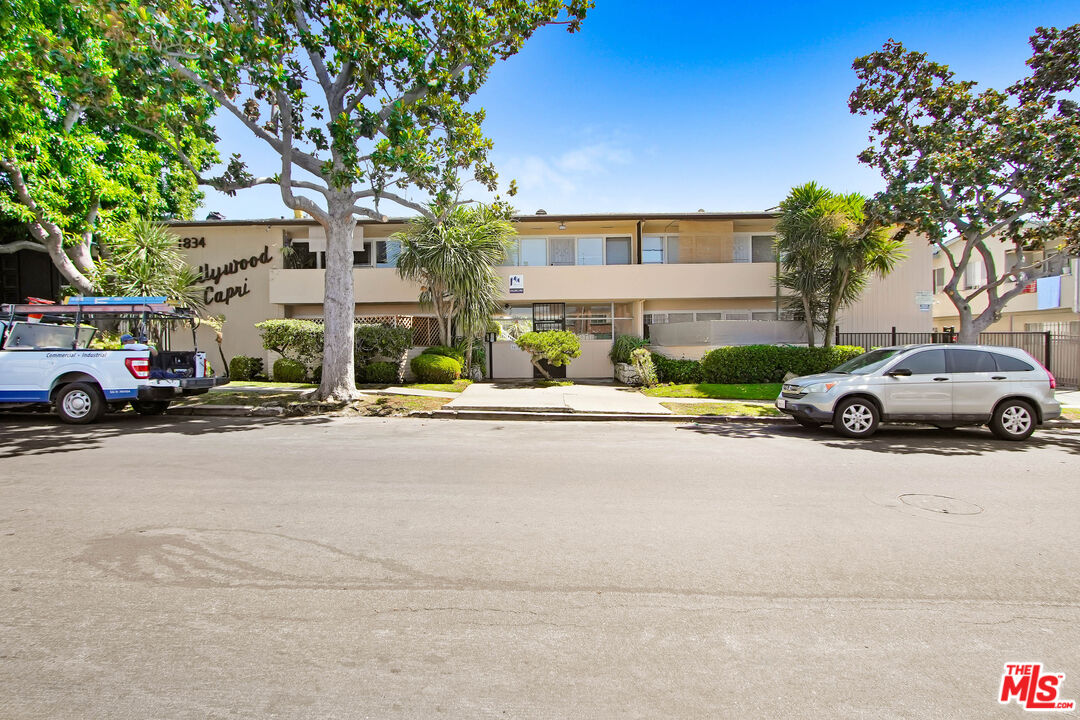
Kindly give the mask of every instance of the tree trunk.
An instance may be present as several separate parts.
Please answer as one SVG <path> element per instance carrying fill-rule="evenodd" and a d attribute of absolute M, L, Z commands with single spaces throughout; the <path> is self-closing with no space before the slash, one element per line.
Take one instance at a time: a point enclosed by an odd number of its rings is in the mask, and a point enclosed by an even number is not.
<path fill-rule="evenodd" d="M 974 316 L 969 307 L 965 308 L 958 308 L 960 325 L 957 334 L 957 342 L 961 344 L 978 344 L 980 335 L 994 322 L 997 315 L 995 307 L 989 307 L 978 316 Z M 1004 302 L 997 305 L 1003 306 Z"/>
<path fill-rule="evenodd" d="M 352 242 L 356 221 L 350 209 L 330 205 L 330 222 L 326 228 L 327 246 L 323 309 L 324 315 L 324 337 L 322 377 L 315 397 L 324 400 L 346 401 L 356 398 L 354 359 L 355 355 L 354 338 L 355 309 L 353 279 Z"/>
<path fill-rule="evenodd" d="M 58 227 L 48 223 L 49 229 L 36 222 L 29 223 L 31 233 L 44 245 L 55 266 L 69 283 L 84 295 L 90 295 L 94 293 L 95 289 L 91 281 L 78 269 L 65 252 L 62 243 L 62 233 Z"/>
<path fill-rule="evenodd" d="M 806 327 L 808 347 L 814 348 L 816 344 L 815 335 L 815 324 L 811 309 L 811 304 L 808 298 L 804 296 L 802 302 Z"/>
<path fill-rule="evenodd" d="M 535 357 L 531 356 L 530 361 L 535 368 L 539 370 L 542 375 L 548 380 L 552 380 L 551 376 Z"/>
<path fill-rule="evenodd" d="M 465 370 L 466 372 L 465 377 L 468 379 L 472 379 L 471 368 L 472 370 L 472 361 L 473 341 L 474 343 L 473 335 L 469 332 L 467 339 L 465 357 Z"/>
<path fill-rule="evenodd" d="M 85 275 L 93 274 L 96 269 L 96 265 L 92 257 L 89 244 L 85 242 L 81 242 L 77 245 L 65 248 L 66 253 L 78 270 Z"/>

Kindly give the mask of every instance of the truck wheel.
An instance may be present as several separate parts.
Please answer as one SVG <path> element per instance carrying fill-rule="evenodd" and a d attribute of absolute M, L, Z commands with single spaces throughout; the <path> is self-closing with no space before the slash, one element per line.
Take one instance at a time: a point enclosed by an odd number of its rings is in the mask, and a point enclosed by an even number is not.
<path fill-rule="evenodd" d="M 132 401 L 132 406 L 136 413 L 146 416 L 162 415 L 169 407 L 170 401 Z"/>
<path fill-rule="evenodd" d="M 1031 405 L 1023 400 L 1009 400 L 1000 404 L 994 411 L 990 424 L 990 428 L 996 437 L 1003 440 L 1018 441 L 1026 439 L 1033 433 L 1036 423 L 1036 415 Z"/>
<path fill-rule="evenodd" d="M 93 384 L 79 382 L 66 385 L 61 388 L 56 397 L 55 404 L 57 413 L 63 422 L 74 424 L 87 424 L 95 421 L 105 410 L 106 402 L 100 390 Z"/>
<path fill-rule="evenodd" d="M 879 415 L 876 407 L 873 402 L 860 397 L 856 397 L 845 400 L 838 404 L 834 410 L 833 427 L 836 432 L 847 437 L 856 438 L 868 438 L 876 432 L 879 421 Z"/>

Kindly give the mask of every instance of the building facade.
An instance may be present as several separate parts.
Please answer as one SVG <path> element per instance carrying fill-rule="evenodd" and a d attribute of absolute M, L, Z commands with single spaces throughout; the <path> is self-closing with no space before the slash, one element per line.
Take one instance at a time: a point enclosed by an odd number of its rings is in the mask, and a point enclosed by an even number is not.
<path fill-rule="evenodd" d="M 754 342 L 805 342 L 801 323 L 785 322 L 774 280 L 777 268 L 773 244 L 776 217 L 774 213 L 731 213 L 570 215 L 535 214 L 515 217 L 517 237 L 506 265 L 498 269 L 504 283 L 503 326 L 550 327 L 554 322 L 580 335 L 584 353 L 568 367 L 568 377 L 611 377 L 613 370 L 606 356 L 615 334 L 649 335 L 657 349 L 675 357 L 698 357 L 713 346 Z M 205 298 L 211 313 L 225 315 L 224 353 L 267 357 L 254 324 L 269 318 L 321 318 L 326 240 L 320 225 L 308 219 L 178 222 L 172 225 L 190 265 L 200 269 L 207 284 Z M 399 244 L 392 237 L 408 220 L 399 219 L 384 223 L 358 223 L 353 244 L 356 317 L 378 321 L 411 318 L 419 346 L 431 337 L 430 311 L 419 305 L 420 286 L 400 279 L 395 267 Z M 929 289 L 931 255 L 925 241 L 908 245 L 908 258 L 886 279 L 875 279 L 863 299 L 840 318 L 843 330 L 870 331 L 896 326 L 913 330 L 930 330 L 931 312 L 917 302 Z M 533 374 L 526 355 L 505 340 L 492 347 L 494 377 L 527 377 Z M 205 330 L 201 344 L 213 339 Z"/>

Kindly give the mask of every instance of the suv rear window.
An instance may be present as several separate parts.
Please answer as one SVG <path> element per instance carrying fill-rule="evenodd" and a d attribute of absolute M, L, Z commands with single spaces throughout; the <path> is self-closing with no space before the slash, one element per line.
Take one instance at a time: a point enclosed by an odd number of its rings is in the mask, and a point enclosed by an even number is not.
<path fill-rule="evenodd" d="M 948 372 L 953 373 L 994 372 L 998 369 L 992 354 L 986 351 L 953 349 L 948 349 L 947 356 Z"/>
<path fill-rule="evenodd" d="M 998 353 L 991 353 L 997 365 L 997 369 L 1001 371 L 1010 371 L 1015 372 L 1030 371 L 1035 370 L 1030 364 L 1014 357 Z"/>

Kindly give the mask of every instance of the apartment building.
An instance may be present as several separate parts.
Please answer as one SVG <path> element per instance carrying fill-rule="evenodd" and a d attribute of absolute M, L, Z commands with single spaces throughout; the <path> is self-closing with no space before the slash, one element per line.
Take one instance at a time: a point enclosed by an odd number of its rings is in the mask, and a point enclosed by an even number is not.
<path fill-rule="evenodd" d="M 1023 292 L 1008 303 L 1000 319 L 988 328 L 989 331 L 1051 331 L 1059 335 L 1080 335 L 1080 259 L 1051 251 L 1025 251 L 1024 264 L 1035 268 L 1028 272 Z M 942 291 L 952 274 L 947 257 L 939 251 L 933 255 L 933 288 L 934 292 L 933 323 L 936 330 L 959 326 L 959 319 L 954 305 Z M 982 258 L 973 258 L 967 266 L 958 288 L 967 295 L 987 282 L 987 270 Z M 1017 254 L 1010 244 L 994 242 L 991 246 L 995 268 L 1007 272 L 1018 265 Z M 972 299 L 971 304 L 976 315 L 987 307 L 986 293 Z M 1015 283 L 1008 283 L 1005 288 L 1015 287 Z"/>
<path fill-rule="evenodd" d="M 776 215 L 763 212 L 661 214 L 596 214 L 556 215 L 539 212 L 514 218 L 518 236 L 505 266 L 498 269 L 504 283 L 504 304 L 500 322 L 505 326 L 545 328 L 564 327 L 580 335 L 584 353 L 567 368 L 568 377 L 611 377 L 613 370 L 607 356 L 614 335 L 628 333 L 650 336 L 657 348 L 674 356 L 697 357 L 713 346 L 754 342 L 806 342 L 801 323 L 785 321 L 773 279 L 777 268 L 773 244 Z M 207 282 L 206 299 L 211 312 L 225 315 L 225 353 L 265 356 L 254 323 L 269 318 L 321 318 L 326 239 L 320 225 L 308 219 L 216 220 L 172 224 L 190 264 L 200 269 Z M 432 313 L 419 304 L 420 287 L 400 279 L 395 268 L 399 245 L 391 236 L 403 228 L 407 218 L 382 223 L 360 222 L 353 237 L 355 316 L 375 320 L 411 317 L 418 345 L 429 344 L 435 324 L 425 321 Z M 918 299 L 929 292 L 930 251 L 924 242 L 910 243 L 907 260 L 888 278 L 874 281 L 863 299 L 840 319 L 844 330 L 931 329 L 931 313 Z M 529 377 L 533 373 L 526 356 L 506 339 L 493 345 L 494 377 Z"/>

